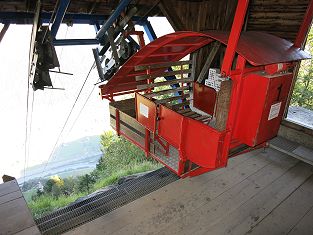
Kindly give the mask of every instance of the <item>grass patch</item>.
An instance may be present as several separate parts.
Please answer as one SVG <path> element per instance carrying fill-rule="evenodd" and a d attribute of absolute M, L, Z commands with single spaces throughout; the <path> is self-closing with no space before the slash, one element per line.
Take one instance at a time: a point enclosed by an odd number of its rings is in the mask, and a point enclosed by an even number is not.
<path fill-rule="evenodd" d="M 44 190 L 32 198 L 33 191 L 26 194 L 29 199 L 28 205 L 34 217 L 37 218 L 41 217 L 55 210 L 66 206 L 79 198 L 87 195 L 92 192 L 113 184 L 117 183 L 120 178 L 130 175 L 158 169 L 161 165 L 151 158 L 146 158 L 144 152 L 136 146 L 123 138 L 118 137 L 111 132 L 106 132 L 101 137 L 102 150 L 105 154 L 99 160 L 96 169 L 89 174 L 77 177 L 72 177 L 62 178 L 58 176 L 51 177 L 44 185 Z"/>
<path fill-rule="evenodd" d="M 39 218 L 45 215 L 50 213 L 55 210 L 63 207 L 73 202 L 80 197 L 84 196 L 83 192 L 82 194 L 75 194 L 67 196 L 63 195 L 58 198 L 55 198 L 49 195 L 43 195 L 34 201 L 29 202 L 28 205 L 32 213 L 35 218 Z"/>
<path fill-rule="evenodd" d="M 142 162 L 144 163 L 137 164 L 131 165 L 133 166 L 128 166 L 127 168 L 118 170 L 109 176 L 107 177 L 105 177 L 97 181 L 94 185 L 93 190 L 97 190 L 101 188 L 105 187 L 109 185 L 117 183 L 119 179 L 125 176 L 126 176 L 143 172 L 145 172 L 158 169 L 159 167 L 160 169 L 160 165 L 154 163 L 148 162 Z"/>
<path fill-rule="evenodd" d="M 87 193 L 83 193 L 77 194 L 76 193 L 69 196 L 62 195 L 58 198 L 55 198 L 49 195 L 43 195 L 34 201 L 29 201 L 28 205 L 32 213 L 35 218 L 39 218 L 43 216 L 52 212 L 53 211 L 66 206 L 79 198 L 87 195 Z M 152 162 L 143 162 L 139 164 L 130 165 L 122 169 L 118 170 L 111 175 L 107 177 L 100 178 L 93 186 L 92 191 L 96 191 L 97 190 L 113 184 L 117 183 L 120 178 L 130 175 L 138 173 L 145 172 L 158 169 L 161 166 Z"/>
<path fill-rule="evenodd" d="M 32 200 L 32 196 L 36 194 L 36 189 L 32 188 L 34 189 L 27 190 L 26 192 L 23 192 L 23 195 L 26 201 L 26 202 L 30 202 Z"/>

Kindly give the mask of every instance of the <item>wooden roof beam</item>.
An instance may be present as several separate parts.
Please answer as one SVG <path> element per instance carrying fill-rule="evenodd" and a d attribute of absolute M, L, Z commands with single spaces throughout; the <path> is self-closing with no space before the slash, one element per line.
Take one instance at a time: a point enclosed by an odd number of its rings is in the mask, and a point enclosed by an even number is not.
<path fill-rule="evenodd" d="M 163 14 L 168 20 L 172 26 L 175 31 L 184 31 L 186 27 L 185 26 L 178 15 L 175 9 L 175 8 L 170 1 L 161 0 L 159 4 L 159 8 Z"/>

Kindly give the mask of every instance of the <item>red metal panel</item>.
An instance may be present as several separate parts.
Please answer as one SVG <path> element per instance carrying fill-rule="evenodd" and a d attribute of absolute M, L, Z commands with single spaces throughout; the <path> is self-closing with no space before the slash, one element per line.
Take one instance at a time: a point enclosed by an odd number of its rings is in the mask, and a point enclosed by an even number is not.
<path fill-rule="evenodd" d="M 266 102 L 258 131 L 256 140 L 254 144 L 256 145 L 268 140 L 276 136 L 278 132 L 280 125 L 284 112 L 285 107 L 293 76 L 293 74 L 289 74 L 281 76 L 274 78 L 270 78 L 270 80 L 268 92 Z"/>
<path fill-rule="evenodd" d="M 184 118 L 183 116 L 168 108 L 162 105 L 160 105 L 159 112 L 158 133 L 159 137 L 160 136 L 173 146 L 178 149 L 180 148 L 182 131 L 183 120 Z"/>
<path fill-rule="evenodd" d="M 215 104 L 216 100 L 216 91 L 212 88 L 195 82 L 193 88 L 193 105 L 194 107 L 203 111 L 211 115 L 215 114 L 214 113 Z"/>
<path fill-rule="evenodd" d="M 189 118 L 185 117 L 187 121 L 185 127 L 183 138 L 184 136 L 183 152 L 187 158 L 198 165 L 202 167 L 209 168 L 215 168 L 219 166 L 219 160 L 221 159 L 222 149 L 222 142 L 224 137 L 224 133 L 219 132 L 211 127 L 200 122 Z"/>
<path fill-rule="evenodd" d="M 254 146 L 270 139 L 277 135 L 278 130 L 282 117 L 291 82 L 292 74 L 283 75 L 279 75 L 276 77 L 265 77 L 260 74 L 250 74 L 244 79 L 242 95 L 240 99 L 240 106 L 238 112 L 238 116 L 234 132 L 234 138 L 238 139 L 242 142 L 250 146 Z M 272 113 L 275 114 L 273 118 L 269 120 L 269 114 L 272 107 Z M 275 109 L 275 104 L 281 103 L 280 107 Z M 274 113 L 279 109 L 278 115 Z"/>
<path fill-rule="evenodd" d="M 156 126 L 156 104 L 151 101 L 148 99 L 137 93 L 136 93 L 135 97 L 136 103 L 136 117 L 137 121 L 145 127 L 152 132 L 155 132 Z"/>
<path fill-rule="evenodd" d="M 288 70 L 288 68 L 292 68 L 294 66 L 290 63 L 291 64 L 285 63 L 280 63 L 276 64 L 266 65 L 264 69 L 269 75 L 273 75 L 273 74 Z"/>
<path fill-rule="evenodd" d="M 202 167 L 209 168 L 214 168 L 220 165 L 218 159 L 221 159 L 222 149 L 222 141 L 225 133 L 219 132 L 211 127 L 200 122 L 181 115 L 172 110 L 161 105 L 159 111 L 158 134 L 160 136 L 173 146 L 181 151 L 183 158 L 191 161 Z"/>
<path fill-rule="evenodd" d="M 257 134 L 257 131 L 262 114 L 266 99 L 266 94 L 268 87 L 268 79 L 264 78 L 261 74 L 250 74 L 245 77 L 242 84 L 243 88 L 239 103 L 239 108 L 237 111 L 237 117 L 236 122 L 234 128 L 234 132 L 233 136 L 238 139 L 242 142 L 250 146 L 254 146 L 254 140 Z"/>

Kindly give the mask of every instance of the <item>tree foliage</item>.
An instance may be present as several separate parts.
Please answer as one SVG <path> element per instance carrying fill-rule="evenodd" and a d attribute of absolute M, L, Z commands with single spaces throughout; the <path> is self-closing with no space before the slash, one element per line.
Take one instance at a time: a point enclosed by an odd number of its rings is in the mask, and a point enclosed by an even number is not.
<path fill-rule="evenodd" d="M 64 178 L 64 183 L 62 189 L 61 187 L 62 191 L 62 194 L 65 195 L 70 195 L 75 192 L 74 191 L 75 184 L 77 184 L 77 179 L 72 177 L 66 177 L 68 178 Z"/>
<path fill-rule="evenodd" d="M 113 143 L 117 141 L 118 138 L 117 135 L 114 134 L 113 131 L 108 131 L 104 132 L 100 137 L 100 141 L 101 147 L 102 152 L 105 153 L 106 149 Z"/>
<path fill-rule="evenodd" d="M 301 62 L 301 64 L 298 75 L 297 80 L 295 84 L 291 101 L 291 105 L 303 107 L 308 109 L 313 110 L 313 60 L 311 59 L 309 60 L 305 60 Z M 313 55 L 313 28 L 311 28 L 308 37 L 305 49 L 312 55 Z"/>
<path fill-rule="evenodd" d="M 38 218 L 43 215 L 67 204 L 82 196 L 90 193 L 93 191 L 117 182 L 121 177 L 132 174 L 151 170 L 159 168 L 159 164 L 152 160 L 146 158 L 143 151 L 122 137 L 116 135 L 111 131 L 101 134 L 101 148 L 103 155 L 99 160 L 95 170 L 87 174 L 77 177 L 62 178 L 58 176 L 54 176 L 44 182 L 43 189 L 37 189 L 36 194 L 32 197 L 32 201 L 29 202 L 29 206 L 32 211 L 34 216 Z"/>
<path fill-rule="evenodd" d="M 48 179 L 40 178 L 33 178 L 35 179 L 31 179 L 23 183 L 23 184 L 22 188 L 21 188 L 23 192 L 30 190 L 33 188 L 36 188 L 38 185 L 40 181 L 43 184 L 45 184 L 47 180 Z"/>
<path fill-rule="evenodd" d="M 90 174 L 86 174 L 84 175 L 79 177 L 78 179 L 77 188 L 77 192 L 85 192 L 90 193 L 93 185 L 96 181 L 95 177 Z"/>
<path fill-rule="evenodd" d="M 97 174 L 104 175 L 108 175 L 112 174 L 116 170 L 125 168 L 137 163 L 142 163 L 143 161 L 147 161 L 143 151 L 136 146 L 131 143 L 124 138 L 120 137 L 116 137 L 110 140 L 110 145 L 102 145 L 104 149 L 105 154 L 101 158 L 98 163 L 96 167 Z"/>

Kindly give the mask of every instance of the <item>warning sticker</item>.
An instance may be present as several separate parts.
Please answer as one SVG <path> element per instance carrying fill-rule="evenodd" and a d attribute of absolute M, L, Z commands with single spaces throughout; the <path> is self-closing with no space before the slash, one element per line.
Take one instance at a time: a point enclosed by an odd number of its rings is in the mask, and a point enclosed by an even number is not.
<path fill-rule="evenodd" d="M 148 116 L 149 113 L 149 110 L 147 106 L 141 103 L 139 105 L 139 113 L 147 118 L 148 118 L 149 114 Z"/>
<path fill-rule="evenodd" d="M 277 103 L 276 103 L 272 105 L 271 106 L 268 118 L 268 120 L 271 120 L 277 117 L 278 117 L 279 113 L 280 113 L 281 103 L 281 102 Z"/>

